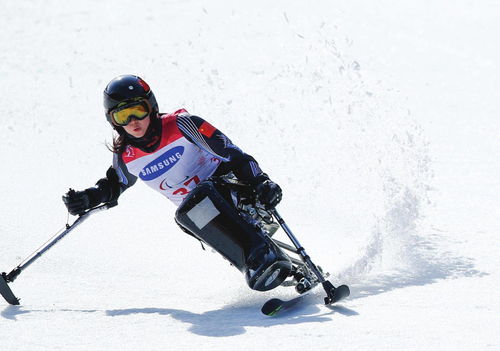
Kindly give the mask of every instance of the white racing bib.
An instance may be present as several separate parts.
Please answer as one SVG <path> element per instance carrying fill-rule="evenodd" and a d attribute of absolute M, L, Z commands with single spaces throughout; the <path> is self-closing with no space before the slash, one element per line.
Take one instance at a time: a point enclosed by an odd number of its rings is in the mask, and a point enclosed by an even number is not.
<path fill-rule="evenodd" d="M 141 179 L 150 187 L 164 195 L 178 206 L 187 195 L 192 190 L 201 182 L 213 175 L 219 165 L 221 160 L 187 140 L 180 131 L 176 123 L 176 117 L 170 117 L 162 120 L 162 136 L 160 145 L 156 151 L 148 153 L 129 145 L 121 156 L 127 168 L 128 172 Z"/>

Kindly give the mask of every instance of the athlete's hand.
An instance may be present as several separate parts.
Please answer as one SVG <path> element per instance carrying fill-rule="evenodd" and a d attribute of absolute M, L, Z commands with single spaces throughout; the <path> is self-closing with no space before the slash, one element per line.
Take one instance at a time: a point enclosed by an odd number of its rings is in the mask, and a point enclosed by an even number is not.
<path fill-rule="evenodd" d="M 279 185 L 268 179 L 256 185 L 256 192 L 258 200 L 264 205 L 266 209 L 273 209 L 281 201 L 282 197 L 282 191 Z"/>
<path fill-rule="evenodd" d="M 79 215 L 83 214 L 86 210 L 90 208 L 90 199 L 88 193 L 85 191 L 77 191 L 70 189 L 62 198 L 64 203 L 66 206 L 70 214 L 75 215 Z"/>

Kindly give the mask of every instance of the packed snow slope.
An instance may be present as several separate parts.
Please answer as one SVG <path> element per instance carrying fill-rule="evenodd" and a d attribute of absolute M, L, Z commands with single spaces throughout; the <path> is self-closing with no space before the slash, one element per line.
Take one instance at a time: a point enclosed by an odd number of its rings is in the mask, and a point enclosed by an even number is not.
<path fill-rule="evenodd" d="M 314 260 L 331 273 L 334 284 L 349 283 L 353 296 L 332 308 L 321 306 L 322 292 L 308 299 L 300 308 L 276 318 L 265 317 L 258 311 L 267 298 L 294 296 L 286 287 L 265 294 L 248 290 L 241 274 L 220 257 L 180 231 L 173 222 L 174 204 L 139 183 L 122 195 L 119 206 L 91 218 L 20 275 L 10 286 L 21 299 L 21 306 L 0 306 L 1 350 L 219 350 L 280 348 L 286 350 L 381 350 L 445 350 L 500 349 L 500 254 L 500 130 L 498 113 L 500 69 L 500 49 L 498 45 L 500 3 L 492 1 L 314 1 L 102 1 L 18 1 L 1 4 L 0 43 L 1 172 L 2 198 L 0 217 L 0 271 L 9 271 L 65 224 L 68 218 L 60 196 L 70 188 L 85 189 L 103 177 L 113 155 L 104 147 L 113 134 L 103 115 L 101 93 L 107 82 L 120 73 L 139 74 L 152 86 L 163 112 L 184 108 L 210 121 L 259 162 L 262 168 L 285 190 L 279 210 Z"/>

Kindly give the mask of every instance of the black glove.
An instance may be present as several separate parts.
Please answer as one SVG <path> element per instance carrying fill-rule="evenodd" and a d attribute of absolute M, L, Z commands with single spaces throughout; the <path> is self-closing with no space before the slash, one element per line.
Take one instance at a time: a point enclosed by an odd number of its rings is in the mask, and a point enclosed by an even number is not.
<path fill-rule="evenodd" d="M 258 200 L 263 204 L 266 209 L 272 209 L 281 201 L 282 197 L 282 191 L 279 185 L 268 179 L 267 179 L 257 184 L 255 188 Z"/>
<path fill-rule="evenodd" d="M 118 204 L 117 200 L 123 190 L 121 189 L 118 176 L 114 168 L 110 167 L 106 173 L 107 177 L 99 180 L 95 187 L 89 188 L 82 191 L 77 191 L 70 189 L 62 198 L 70 214 L 75 215 L 81 215 L 87 210 L 92 208 L 102 203 L 107 203 L 109 207 L 115 206 Z"/>
<path fill-rule="evenodd" d="M 80 215 L 82 214 L 91 207 L 90 202 L 90 198 L 88 193 L 86 190 L 82 191 L 77 191 L 70 189 L 62 198 L 64 203 L 66 206 L 70 214 L 75 215 Z"/>

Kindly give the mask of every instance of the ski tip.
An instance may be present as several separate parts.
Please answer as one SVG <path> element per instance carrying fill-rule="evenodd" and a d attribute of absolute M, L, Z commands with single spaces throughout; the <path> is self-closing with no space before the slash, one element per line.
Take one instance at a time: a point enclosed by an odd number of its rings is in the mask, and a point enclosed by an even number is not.
<path fill-rule="evenodd" d="M 261 310 L 263 314 L 270 316 L 274 316 L 278 314 L 278 312 L 284 311 L 290 309 L 299 303 L 308 294 L 307 292 L 303 294 L 288 300 L 282 300 L 275 298 L 270 300 L 265 303 Z"/>
<path fill-rule="evenodd" d="M 269 300 L 262 306 L 261 311 L 264 314 L 268 316 L 273 316 L 277 314 L 283 307 L 283 301 L 279 299 L 275 298 Z"/>

